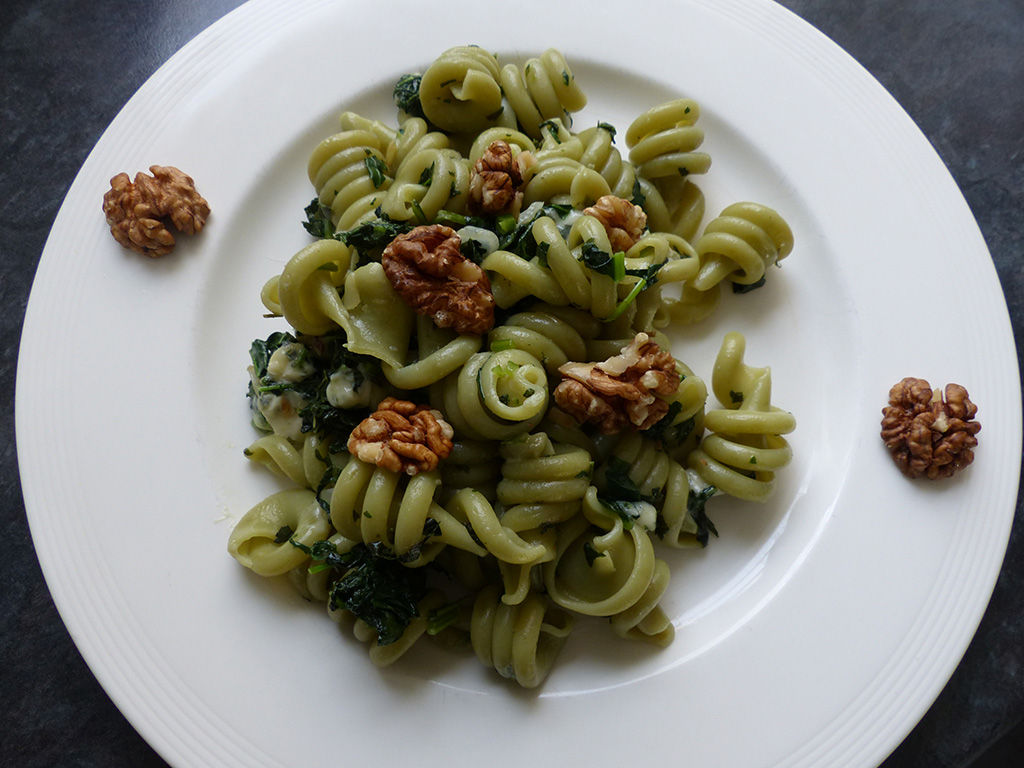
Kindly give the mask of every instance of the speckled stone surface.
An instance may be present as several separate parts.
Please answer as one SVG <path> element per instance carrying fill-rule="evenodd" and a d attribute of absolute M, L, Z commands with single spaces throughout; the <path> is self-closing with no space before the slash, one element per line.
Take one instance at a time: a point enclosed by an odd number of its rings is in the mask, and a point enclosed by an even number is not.
<path fill-rule="evenodd" d="M 14 439 L 14 384 L 20 328 L 34 270 L 53 219 L 79 167 L 107 124 L 142 82 L 190 38 L 238 4 L 233 0 L 164 0 L 158 4 L 124 0 L 5 0 L 0 25 L 0 294 L 2 330 L 0 436 L 0 535 L 3 545 L 0 572 L 0 767 L 152 768 L 165 765 L 118 712 L 86 667 L 54 608 L 34 554 L 20 490 Z M 948 166 L 976 216 L 991 251 L 1006 294 L 1020 355 L 1024 323 L 1024 9 L 1020 0 L 787 0 L 783 4 L 833 38 L 880 80 L 920 126 Z M 1015 745 L 998 747 L 979 759 L 987 746 L 1024 720 L 1024 542 L 1020 501 L 1002 573 L 975 639 L 943 692 L 916 728 L 884 764 L 885 768 L 1009 767 L 1024 750 L 1020 727 Z"/>

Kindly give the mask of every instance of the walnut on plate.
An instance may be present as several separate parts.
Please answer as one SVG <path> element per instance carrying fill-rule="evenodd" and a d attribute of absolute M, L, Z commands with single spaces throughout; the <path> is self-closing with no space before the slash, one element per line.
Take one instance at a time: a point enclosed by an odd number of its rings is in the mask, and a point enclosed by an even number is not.
<path fill-rule="evenodd" d="M 167 254 L 174 248 L 175 240 L 168 227 L 168 222 L 181 232 L 195 234 L 201 230 L 210 212 L 209 204 L 197 192 L 193 179 L 175 167 L 154 165 L 149 168 L 152 176 L 139 171 L 133 182 L 126 173 L 118 173 L 110 180 L 111 188 L 103 197 L 103 211 L 113 236 L 120 244 L 141 254 L 154 258 Z"/>
<path fill-rule="evenodd" d="M 944 391 L 937 388 L 933 390 L 927 380 L 906 377 L 892 387 L 889 393 L 889 405 L 882 410 L 881 436 L 895 463 L 903 473 L 910 478 L 925 477 L 932 479 L 948 477 L 971 464 L 974 458 L 973 449 L 978 443 L 976 436 L 982 425 L 973 419 L 978 407 L 970 401 L 967 390 L 958 384 L 947 384 Z"/>
<path fill-rule="evenodd" d="M 608 235 L 610 243 L 614 251 L 628 251 L 642 236 L 647 224 L 647 215 L 641 207 L 614 195 L 603 195 L 591 206 L 584 209 L 583 214 L 592 216 L 602 223 Z"/>
<path fill-rule="evenodd" d="M 362 461 L 373 464 L 393 472 L 413 475 L 435 469 L 441 459 L 447 458 L 452 449 L 454 431 L 439 411 L 404 400 L 388 397 L 379 403 L 375 412 L 361 422 L 350 434 L 347 445 L 348 451 Z"/>
<path fill-rule="evenodd" d="M 502 140 L 496 140 L 490 144 L 474 166 L 469 188 L 468 204 L 471 214 L 497 214 L 508 213 L 518 216 L 523 198 L 524 173 L 536 163 L 533 154 L 529 152 L 521 152 L 514 156 L 511 145 Z"/>
<path fill-rule="evenodd" d="M 658 397 L 670 395 L 678 390 L 680 379 L 675 360 L 669 352 L 663 350 L 645 333 L 638 333 L 630 344 L 622 348 L 620 354 L 598 363 L 569 362 L 561 366 L 559 372 L 563 378 L 552 394 L 558 406 L 582 423 L 594 423 L 602 433 L 609 434 L 623 431 L 631 426 L 639 430 L 648 429 L 665 416 L 669 407 L 668 402 Z"/>
<path fill-rule="evenodd" d="M 416 227 L 409 232 L 398 236 L 384 249 L 381 260 L 384 271 L 395 290 L 404 301 L 418 313 L 431 317 L 435 325 L 441 328 L 450 327 L 459 333 L 482 334 L 493 328 L 495 302 L 487 275 L 481 267 L 461 254 L 461 239 L 451 228 L 437 224 Z"/>

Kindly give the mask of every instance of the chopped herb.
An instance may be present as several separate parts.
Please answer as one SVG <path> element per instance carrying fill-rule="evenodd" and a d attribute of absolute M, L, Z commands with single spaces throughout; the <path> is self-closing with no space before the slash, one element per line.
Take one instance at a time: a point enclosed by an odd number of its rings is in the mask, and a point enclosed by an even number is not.
<path fill-rule="evenodd" d="M 603 494 L 609 498 L 619 500 L 635 501 L 644 499 L 642 492 L 629 475 L 631 464 L 616 456 L 610 456 L 605 465 L 605 473 L 606 487 Z"/>
<path fill-rule="evenodd" d="M 651 505 L 645 501 L 611 500 L 602 498 L 599 495 L 599 500 L 604 508 L 618 517 L 622 521 L 624 530 L 630 530 L 633 526 L 642 516 L 644 511 L 651 508 Z"/>
<path fill-rule="evenodd" d="M 598 552 L 589 540 L 583 544 L 583 551 L 587 564 L 592 567 L 596 559 L 605 556 L 605 552 Z"/>
<path fill-rule="evenodd" d="M 321 204 L 318 198 L 314 198 L 304 210 L 306 218 L 302 225 L 308 233 L 317 238 L 326 239 L 334 236 L 335 230 L 332 218 L 332 212 L 330 208 Z"/>
<path fill-rule="evenodd" d="M 632 192 L 631 203 L 644 207 L 646 203 L 646 197 L 642 190 L 642 186 L 638 177 L 634 182 Z"/>
<path fill-rule="evenodd" d="M 422 75 L 414 74 L 405 74 L 400 77 L 393 88 L 393 98 L 398 109 L 413 117 L 425 118 L 420 101 L 419 90 Z"/>
<path fill-rule="evenodd" d="M 478 240 L 468 238 L 460 240 L 460 251 L 462 255 L 477 264 L 480 264 L 484 258 L 489 254 L 487 248 L 483 243 Z"/>
<path fill-rule="evenodd" d="M 688 176 L 690 174 L 689 170 L 685 167 L 681 167 L 677 169 L 680 176 L 684 177 L 684 178 Z"/>
<path fill-rule="evenodd" d="M 418 183 L 426 187 L 430 186 L 432 181 L 435 165 L 433 162 L 429 167 L 423 170 L 419 178 Z"/>
<path fill-rule="evenodd" d="M 605 122 L 599 122 L 597 125 L 598 128 L 604 130 L 609 133 L 613 141 L 617 132 L 615 127 Z"/>
<path fill-rule="evenodd" d="M 744 401 L 744 396 L 742 392 L 730 390 L 729 395 L 730 399 L 733 404 L 740 404 Z"/>
<path fill-rule="evenodd" d="M 563 70 L 561 74 L 563 82 L 567 87 L 570 83 L 570 76 L 567 71 Z"/>
<path fill-rule="evenodd" d="M 687 504 L 687 513 L 697 525 L 698 531 L 696 535 L 697 541 L 702 547 L 706 547 L 709 540 L 709 534 L 718 537 L 717 529 L 706 513 L 705 508 L 707 502 L 717 491 L 717 487 L 708 485 L 696 493 L 691 489 L 688 495 Z"/>
<path fill-rule="evenodd" d="M 288 525 L 283 525 L 277 532 L 273 541 L 277 544 L 282 544 L 290 540 L 294 534 L 294 530 Z"/>
<path fill-rule="evenodd" d="M 560 125 L 551 119 L 549 119 L 540 123 L 538 127 L 542 132 L 547 131 L 551 137 L 556 143 L 561 144 L 562 142 L 560 135 Z"/>
<path fill-rule="evenodd" d="M 616 282 L 620 281 L 626 276 L 625 261 L 625 254 L 621 251 L 611 254 L 604 251 L 592 241 L 588 241 L 581 246 L 581 254 L 584 265 L 598 273 L 611 277 Z"/>
<path fill-rule="evenodd" d="M 364 161 L 369 176 L 375 188 L 379 188 L 385 184 L 387 177 L 386 173 L 387 169 L 386 165 L 382 159 L 367 149 Z"/>
<path fill-rule="evenodd" d="M 362 223 L 351 229 L 334 234 L 336 238 L 357 250 L 361 256 L 371 257 L 378 254 L 397 236 L 411 230 L 412 226 L 406 222 L 394 221 L 378 210 L 375 218 Z"/>
<path fill-rule="evenodd" d="M 674 423 L 682 407 L 682 403 L 678 401 L 673 401 L 664 417 L 642 433 L 647 438 L 660 442 L 666 449 L 671 450 L 681 445 L 691 434 L 695 426 L 695 418 L 691 417 L 678 423 Z"/>

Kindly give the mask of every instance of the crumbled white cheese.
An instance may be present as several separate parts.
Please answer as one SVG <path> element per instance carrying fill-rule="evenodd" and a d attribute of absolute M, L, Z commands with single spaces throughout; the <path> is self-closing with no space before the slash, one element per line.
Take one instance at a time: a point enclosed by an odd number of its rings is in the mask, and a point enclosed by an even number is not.
<path fill-rule="evenodd" d="M 372 385 L 368 378 L 363 378 L 358 388 L 355 384 L 355 373 L 350 367 L 342 365 L 330 376 L 326 392 L 327 401 L 333 406 L 339 408 L 349 408 L 366 407 L 370 405 L 372 394 Z"/>
<path fill-rule="evenodd" d="M 268 376 L 276 381 L 294 383 L 301 381 L 314 372 L 315 366 L 308 358 L 307 349 L 301 344 L 293 342 L 283 345 L 273 352 L 268 362 L 267 371 Z"/>

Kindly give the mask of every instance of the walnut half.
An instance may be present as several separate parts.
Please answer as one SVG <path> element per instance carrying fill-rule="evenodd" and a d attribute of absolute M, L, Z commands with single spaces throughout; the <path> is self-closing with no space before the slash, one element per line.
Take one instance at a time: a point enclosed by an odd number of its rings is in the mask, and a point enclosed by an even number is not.
<path fill-rule="evenodd" d="M 122 245 L 144 255 L 155 258 L 169 253 L 174 248 L 175 240 L 168 227 L 168 222 L 181 232 L 195 234 L 201 230 L 210 212 L 209 204 L 197 192 L 193 179 L 175 167 L 154 165 L 149 168 L 153 176 L 138 172 L 133 182 L 126 173 L 118 173 L 110 180 L 111 188 L 103 197 L 103 211 L 113 236 Z"/>
<path fill-rule="evenodd" d="M 381 260 L 384 271 L 395 290 L 403 300 L 418 313 L 431 317 L 435 325 L 441 328 L 449 327 L 460 333 L 482 334 L 493 328 L 495 302 L 487 275 L 481 267 L 461 254 L 461 239 L 451 228 L 437 224 L 416 227 L 409 232 L 398 236 L 384 249 Z"/>
<path fill-rule="evenodd" d="M 558 369 L 564 378 L 554 391 L 553 396 L 558 406 L 582 423 L 595 423 L 602 433 L 609 434 L 623 431 L 631 426 L 639 430 L 648 429 L 666 415 L 669 404 L 655 395 L 671 395 L 677 391 L 680 381 L 675 360 L 645 333 L 638 333 L 632 342 L 621 350 L 620 354 L 598 363 L 567 362 Z"/>
<path fill-rule="evenodd" d="M 359 459 L 397 473 L 412 475 L 432 470 L 437 467 L 440 460 L 447 457 L 452 451 L 454 430 L 443 418 L 439 411 L 404 400 L 388 397 L 381 401 L 372 415 L 362 421 L 350 434 L 347 445 L 348 451 Z"/>
<path fill-rule="evenodd" d="M 926 477 L 933 479 L 948 477 L 971 464 L 974 458 L 973 449 L 978 443 L 976 436 L 982 425 L 973 419 L 978 407 L 970 401 L 967 390 L 958 384 L 947 384 L 945 390 L 933 389 L 926 380 L 908 377 L 895 384 L 889 392 L 889 405 L 882 410 L 881 437 L 900 470 L 909 478 Z"/>
<path fill-rule="evenodd" d="M 470 183 L 468 203 L 471 212 L 478 214 L 493 214 L 508 213 L 518 216 L 523 198 L 524 172 L 535 164 L 535 159 L 531 152 L 524 152 L 514 155 L 511 145 L 502 140 L 498 140 L 491 143 L 474 166 Z"/>
<path fill-rule="evenodd" d="M 603 225 L 608 235 L 610 243 L 614 251 L 627 251 L 640 240 L 647 225 L 647 215 L 641 207 L 614 195 L 604 195 L 597 200 L 594 205 L 584 209 L 583 213 L 599 220 Z"/>

